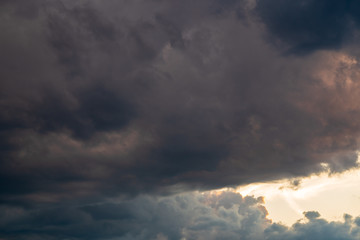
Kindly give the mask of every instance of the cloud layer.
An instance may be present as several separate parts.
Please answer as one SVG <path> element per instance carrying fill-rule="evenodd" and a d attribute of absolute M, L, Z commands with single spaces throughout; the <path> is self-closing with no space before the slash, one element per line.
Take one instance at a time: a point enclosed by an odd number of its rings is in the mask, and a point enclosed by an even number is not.
<path fill-rule="evenodd" d="M 109 239 L 289 239 L 358 239 L 360 220 L 345 214 L 344 222 L 327 222 L 315 212 L 305 212 L 306 221 L 297 223 L 290 228 L 269 221 L 260 200 L 228 192 L 219 194 L 179 193 L 195 190 L 204 190 L 290 177 L 305 176 L 323 171 L 340 172 L 356 167 L 359 145 L 360 119 L 359 48 L 356 43 L 359 39 L 359 1 L 208 0 L 190 1 L 130 0 L 34 1 L 1 1 L 0 6 L 0 172 L 0 238 L 32 240 L 53 239 Z"/>
<path fill-rule="evenodd" d="M 360 239 L 360 219 L 344 214 L 344 222 L 327 222 L 316 212 L 304 212 L 305 218 L 289 228 L 269 220 L 261 198 L 245 197 L 232 192 L 214 193 L 189 192 L 284 178 L 306 176 L 324 171 L 341 172 L 357 166 L 360 126 L 359 41 L 360 3 L 354 0 L 309 0 L 303 1 L 265 0 L 167 0 L 108 0 L 10 1 L 0 1 L 0 174 L 0 239 L 35 240 L 65 240 L 100 239 L 104 240 L 155 239 Z"/>
<path fill-rule="evenodd" d="M 342 171 L 356 166 L 359 125 L 357 48 L 349 43 L 342 51 L 322 51 L 335 48 L 339 33 L 332 39 L 324 21 L 317 21 L 318 17 L 332 12 L 319 7 L 326 4 L 339 15 L 339 24 L 356 21 L 354 6 L 349 14 L 332 1 L 317 3 L 309 0 L 304 6 L 293 3 L 258 1 L 256 6 L 253 1 L 182 1 L 140 1 L 83 1 L 75 3 L 68 1 L 34 1 L 29 5 L 14 1 L 2 1 L 1 76 L 1 195 L 3 201 L 35 201 L 42 198 L 57 200 L 67 196 L 133 194 L 158 191 L 178 191 L 173 189 L 215 188 L 292 176 L 301 176 L 322 171 L 322 163 L 328 163 L 332 171 Z M 303 12 L 294 15 L 278 14 L 284 4 L 290 4 L 289 9 L 303 8 Z M 323 33 L 306 26 L 294 24 L 306 17 L 314 18 L 314 28 L 322 28 Z M 285 55 L 281 51 L 289 45 L 294 49 L 305 49 L 306 55 Z M 275 38 L 281 38 L 280 49 L 273 45 Z M 313 40 L 299 38 L 296 34 L 313 36 Z M 290 30 L 279 22 L 296 26 Z M 316 42 L 320 39 L 331 43 Z"/>
<path fill-rule="evenodd" d="M 243 197 L 237 193 L 232 192 L 212 193 L 198 193 L 194 192 L 167 197 L 140 196 L 131 200 L 120 200 L 84 205 L 49 205 L 41 209 L 8 208 L 0 219 L 0 237 L 10 240 L 15 239 L 19 240 L 46 239 L 54 240 L 63 239 L 80 240 L 84 239 L 103 240 L 119 240 L 152 239 L 157 240 L 198 239 L 238 239 L 265 240 L 326 239 L 360 239 L 360 217 L 354 218 L 349 215 L 344 215 L 344 222 L 328 222 L 320 217 L 318 212 L 304 212 L 304 218 L 290 228 L 278 223 L 273 223 L 266 218 L 267 213 L 265 208 L 261 205 L 263 198 Z"/>

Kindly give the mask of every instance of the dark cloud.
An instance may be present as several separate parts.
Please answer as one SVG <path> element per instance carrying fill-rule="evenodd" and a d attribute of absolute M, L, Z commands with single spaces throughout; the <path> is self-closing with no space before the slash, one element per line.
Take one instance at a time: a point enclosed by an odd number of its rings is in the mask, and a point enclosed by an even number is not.
<path fill-rule="evenodd" d="M 71 130 L 75 138 L 85 139 L 90 137 L 97 131 L 115 131 L 122 128 L 128 124 L 131 119 L 135 117 L 135 108 L 132 106 L 115 93 L 110 90 L 103 89 L 103 86 L 99 86 L 84 90 L 77 94 L 77 107 L 70 106 L 63 102 L 63 96 L 59 96 L 55 93 L 46 93 L 43 101 L 32 110 L 31 114 L 35 117 L 34 121 L 39 124 L 39 131 L 44 133 L 53 131 L 66 129 Z"/>
<path fill-rule="evenodd" d="M 299 3 L 279 2 L 273 5 L 261 0 L 254 10 L 251 1 L 92 1 L 33 1 L 33 6 L 25 7 L 18 1 L 4 1 L 1 9 L 0 68 L 0 158 L 1 202 L 18 206 L 33 206 L 40 202 L 59 202 L 77 199 L 92 201 L 119 195 L 134 196 L 141 193 L 171 193 L 191 189 L 207 189 L 289 177 L 304 176 L 323 171 L 340 172 L 357 166 L 358 137 L 360 129 L 358 101 L 360 86 L 357 81 L 359 74 L 357 58 L 339 49 L 343 41 L 344 31 L 356 25 L 356 4 L 348 10 L 341 2 L 306 1 L 302 11 L 298 12 Z M 319 51 L 311 55 L 283 56 L 263 39 L 263 23 L 267 26 L 268 30 L 299 51 L 311 51 L 317 49 L 336 49 L 339 51 Z M 289 21 L 282 22 L 288 17 L 279 6 L 289 6 Z M 338 20 L 329 19 L 327 13 L 338 14 Z M 303 15 L 308 15 L 312 24 L 302 21 Z M 262 24 L 253 16 L 254 11 L 260 14 Z M 299 24 L 298 29 L 291 27 L 294 22 Z M 333 23 L 334 29 L 330 30 L 328 23 Z"/>
<path fill-rule="evenodd" d="M 2 211 L 6 213 L 0 217 L 0 237 L 7 239 L 40 239 L 72 239 L 76 240 L 87 239 L 169 239 L 257 239 L 261 240 L 270 239 L 332 239 L 336 240 L 345 239 L 358 239 L 360 231 L 357 221 L 349 215 L 344 216 L 344 222 L 328 222 L 320 218 L 318 213 L 314 212 L 304 213 L 308 220 L 301 220 L 290 228 L 277 223 L 273 223 L 266 218 L 267 212 L 262 205 L 262 198 L 244 197 L 237 193 L 227 192 L 220 193 L 188 193 L 167 197 L 160 197 L 140 196 L 131 200 L 121 200 L 83 205 L 50 205 L 35 209 L 27 209 L 3 206 Z"/>
<path fill-rule="evenodd" d="M 317 218 L 321 216 L 320 215 L 318 212 L 314 211 L 307 211 L 309 212 L 304 212 L 304 215 L 307 219 L 312 220 Z"/>
<path fill-rule="evenodd" d="M 305 54 L 310 53 L 316 50 L 329 49 L 339 49 L 345 42 L 350 40 L 354 32 L 359 27 L 359 14 L 360 6 L 357 0 L 352 0 L 339 1 L 333 0 L 324 0 L 318 1 L 314 0 L 296 1 L 290 1 L 278 0 L 276 1 L 264 0 L 257 1 L 256 12 L 269 30 L 270 34 L 287 44 L 287 52 L 298 54 Z"/>

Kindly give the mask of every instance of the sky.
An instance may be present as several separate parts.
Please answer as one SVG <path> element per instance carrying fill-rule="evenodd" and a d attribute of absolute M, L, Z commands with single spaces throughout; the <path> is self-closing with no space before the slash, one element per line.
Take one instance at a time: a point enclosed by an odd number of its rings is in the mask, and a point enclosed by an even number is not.
<path fill-rule="evenodd" d="M 275 0 L 57 0 L 1 0 L 0 6 L 0 240 L 235 240 L 296 240 L 303 239 L 352 240 L 360 238 L 360 164 L 359 160 L 360 138 L 360 2 L 356 0 L 302 0 L 297 1 Z"/>
<path fill-rule="evenodd" d="M 358 187 L 360 179 L 360 169 L 354 169 L 349 171 L 331 176 L 327 173 L 323 173 L 319 175 L 313 175 L 306 178 L 296 179 L 284 179 L 271 182 L 261 183 L 256 183 L 238 187 L 236 191 L 245 196 L 248 195 L 259 197 L 264 196 L 264 205 L 268 211 L 268 217 L 274 221 L 279 222 L 285 225 L 290 226 L 298 220 L 302 220 L 304 212 L 315 209 L 323 217 L 328 220 L 335 221 L 341 221 L 344 214 L 360 215 L 360 207 L 359 203 L 360 197 L 360 191 Z"/>

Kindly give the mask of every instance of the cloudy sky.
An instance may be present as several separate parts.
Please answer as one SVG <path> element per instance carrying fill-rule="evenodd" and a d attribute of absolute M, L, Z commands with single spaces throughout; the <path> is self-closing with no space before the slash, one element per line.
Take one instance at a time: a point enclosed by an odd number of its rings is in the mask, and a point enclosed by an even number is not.
<path fill-rule="evenodd" d="M 0 0 L 0 240 L 258 240 L 341 239 L 354 240 L 360 238 L 360 173 L 358 157 L 360 145 L 360 2 L 355 0 L 79 0 Z"/>

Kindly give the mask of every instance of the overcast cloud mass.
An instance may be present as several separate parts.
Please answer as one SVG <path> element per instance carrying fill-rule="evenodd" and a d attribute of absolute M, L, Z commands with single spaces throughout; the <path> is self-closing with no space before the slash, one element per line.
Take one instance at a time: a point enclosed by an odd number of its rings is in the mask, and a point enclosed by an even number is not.
<path fill-rule="evenodd" d="M 2 0 L 0 4 L 0 215 L 0 239 L 40 240 L 45 239 L 255 239 L 359 239 L 360 219 L 346 214 L 342 223 L 324 221 L 314 212 L 305 213 L 306 220 L 288 228 L 266 219 L 266 209 L 260 205 L 262 200 L 231 193 L 216 195 L 191 192 L 285 178 L 306 176 L 323 171 L 325 165 L 333 172 L 340 172 L 356 167 L 360 128 L 360 81 L 359 55 L 360 2 L 355 0 L 312 0 L 296 1 L 274 0 L 109 0 L 105 1 L 93 0 Z"/>

